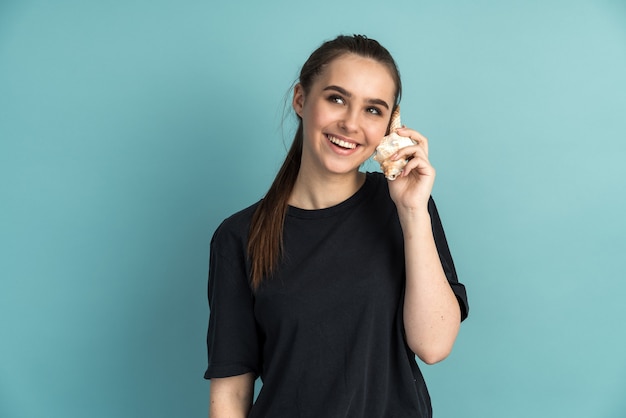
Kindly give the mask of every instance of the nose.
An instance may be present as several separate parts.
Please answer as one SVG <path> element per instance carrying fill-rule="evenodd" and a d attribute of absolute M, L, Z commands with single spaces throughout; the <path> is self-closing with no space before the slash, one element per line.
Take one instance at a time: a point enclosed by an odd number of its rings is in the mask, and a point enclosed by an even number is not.
<path fill-rule="evenodd" d="M 341 118 L 339 126 L 346 132 L 355 132 L 358 127 L 358 115 L 357 111 L 349 108 L 347 108 Z"/>

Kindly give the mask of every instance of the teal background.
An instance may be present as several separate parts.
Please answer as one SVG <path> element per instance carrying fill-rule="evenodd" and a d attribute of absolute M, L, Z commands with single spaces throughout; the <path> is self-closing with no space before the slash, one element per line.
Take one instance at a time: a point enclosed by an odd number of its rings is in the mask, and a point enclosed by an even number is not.
<path fill-rule="evenodd" d="M 77 1 L 0 1 L 0 417 L 206 417 L 209 383 L 204 380 L 208 246 L 213 231 L 223 218 L 260 198 L 271 182 L 292 136 L 293 120 L 285 101 L 301 64 L 318 44 L 340 33 L 364 33 L 386 45 L 398 61 L 404 82 L 403 121 L 428 136 L 438 177 L 434 191 L 461 279 L 469 290 L 471 311 L 449 359 L 435 366 L 421 366 L 428 381 L 436 417 L 626 417 L 626 384 L 624 274 L 626 187 L 626 3 L 622 1 L 328 1 L 301 3 L 283 0 L 228 2 L 183 0 Z"/>

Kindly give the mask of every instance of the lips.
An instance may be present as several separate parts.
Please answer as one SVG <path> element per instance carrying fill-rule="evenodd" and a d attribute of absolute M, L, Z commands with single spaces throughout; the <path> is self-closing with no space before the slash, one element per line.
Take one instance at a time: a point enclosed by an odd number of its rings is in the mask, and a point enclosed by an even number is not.
<path fill-rule="evenodd" d="M 331 135 L 327 135 L 328 140 L 332 143 L 342 148 L 349 149 L 355 149 L 358 145 L 357 143 L 346 141 Z"/>

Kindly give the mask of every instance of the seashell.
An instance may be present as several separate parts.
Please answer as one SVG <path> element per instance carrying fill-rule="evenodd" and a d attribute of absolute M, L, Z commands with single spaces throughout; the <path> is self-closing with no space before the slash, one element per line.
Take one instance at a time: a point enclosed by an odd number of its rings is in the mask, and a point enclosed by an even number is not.
<path fill-rule="evenodd" d="M 389 134 L 383 138 L 374 155 L 374 160 L 379 162 L 382 171 L 388 180 L 395 180 L 402 172 L 409 159 L 395 160 L 395 161 L 388 159 L 400 149 L 409 146 L 417 144 L 411 138 L 399 136 L 395 131 L 401 127 L 400 110 L 399 105 L 392 115 L 390 125 Z"/>

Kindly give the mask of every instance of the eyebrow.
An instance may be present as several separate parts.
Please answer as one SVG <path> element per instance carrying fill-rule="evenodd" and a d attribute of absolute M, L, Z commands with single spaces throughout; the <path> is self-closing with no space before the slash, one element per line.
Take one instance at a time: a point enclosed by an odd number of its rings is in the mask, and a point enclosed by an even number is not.
<path fill-rule="evenodd" d="M 349 98 L 352 97 L 352 93 L 349 92 L 343 88 L 335 85 L 329 85 L 322 90 L 325 91 L 336 91 Z M 386 108 L 387 109 L 389 109 L 389 105 L 384 100 L 375 98 L 369 98 L 365 100 L 371 104 L 377 104 Z"/>

